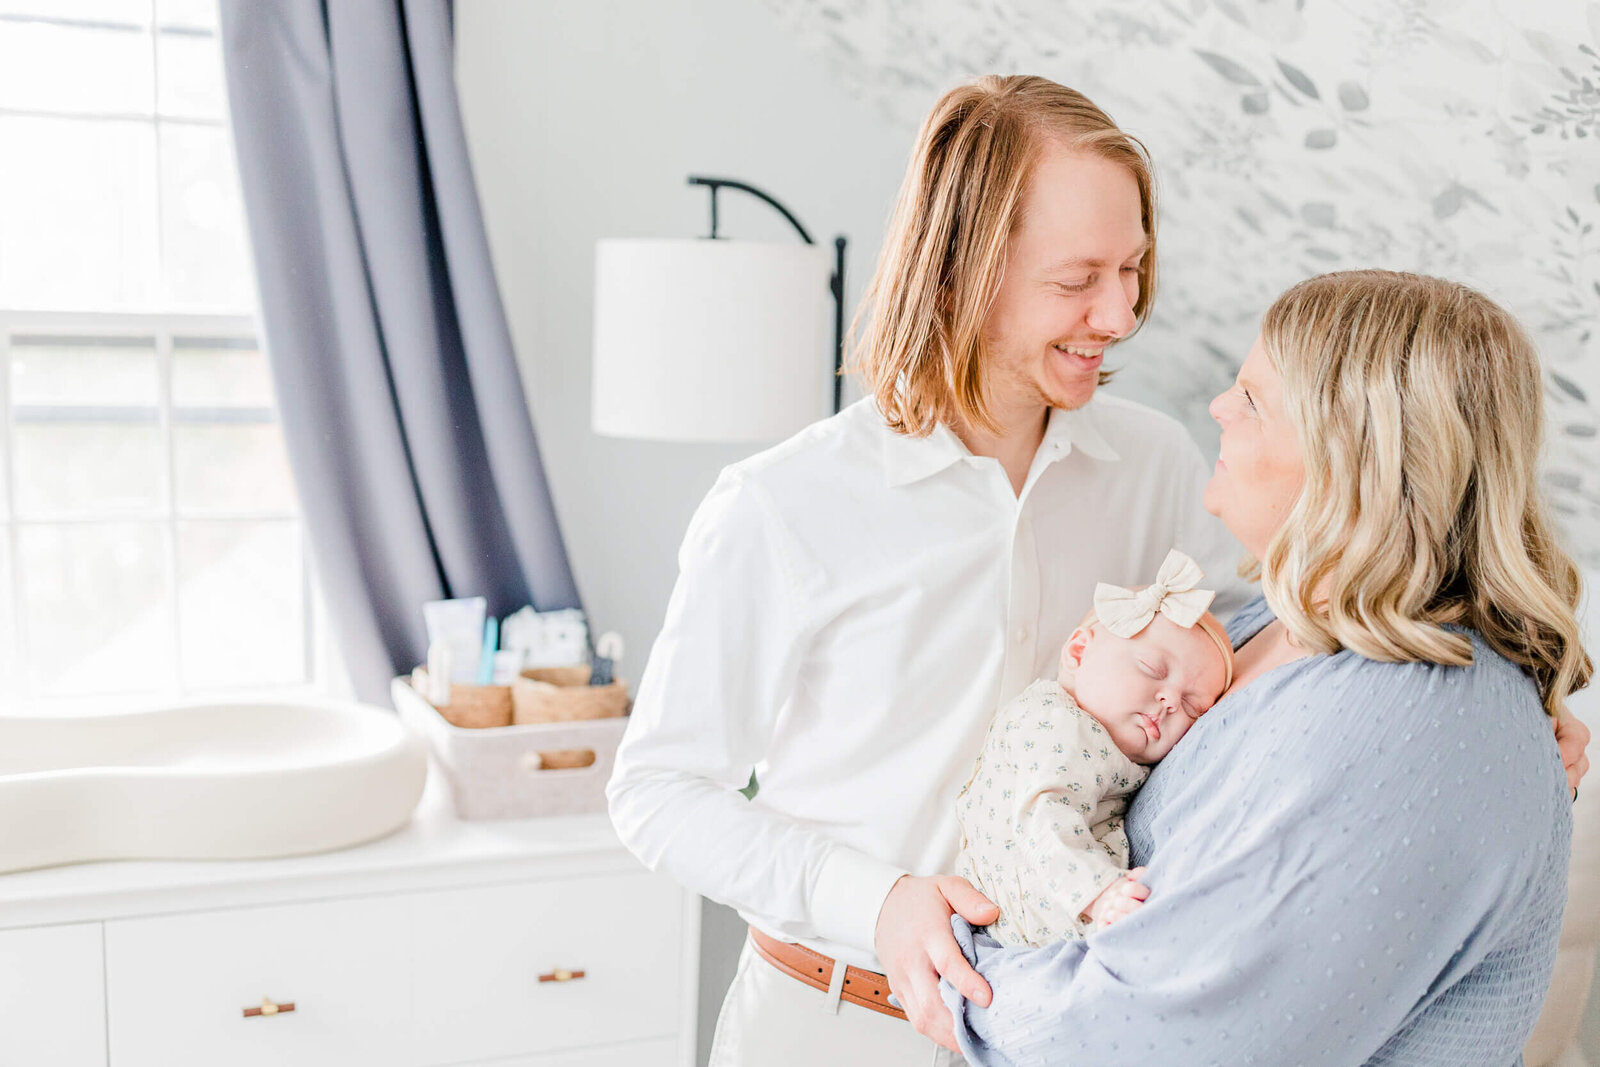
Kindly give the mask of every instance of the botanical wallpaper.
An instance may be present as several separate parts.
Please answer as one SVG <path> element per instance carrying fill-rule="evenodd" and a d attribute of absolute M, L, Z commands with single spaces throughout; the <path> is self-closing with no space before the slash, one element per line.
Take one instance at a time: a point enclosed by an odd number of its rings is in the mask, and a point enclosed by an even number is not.
<path fill-rule="evenodd" d="M 822 54 L 853 92 L 911 135 L 939 93 L 959 81 L 987 72 L 1037 72 L 1082 90 L 1149 147 L 1157 167 L 1162 211 L 1160 296 L 1153 321 L 1119 354 L 1125 367 L 1115 388 L 1181 414 L 1201 441 L 1215 440 L 1205 404 L 1232 378 L 1270 301 L 1289 284 L 1317 272 L 1373 266 L 1443 275 L 1476 286 L 1513 310 L 1533 333 L 1545 362 L 1551 423 L 1546 479 L 1574 547 L 1590 566 L 1600 566 L 1600 139 L 1600 1 L 1551 0 L 767 0 L 786 30 Z"/>

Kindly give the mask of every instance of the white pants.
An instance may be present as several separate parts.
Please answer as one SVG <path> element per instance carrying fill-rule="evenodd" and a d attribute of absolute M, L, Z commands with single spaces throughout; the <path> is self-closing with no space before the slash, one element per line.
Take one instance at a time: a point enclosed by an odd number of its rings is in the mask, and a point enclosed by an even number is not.
<path fill-rule="evenodd" d="M 776 969 L 757 954 L 747 934 L 734 978 L 722 1005 L 711 1048 L 708 1067 L 872 1067 L 948 1067 L 966 1063 L 960 1055 L 943 1048 L 917 1032 L 907 1021 L 834 998 Z"/>

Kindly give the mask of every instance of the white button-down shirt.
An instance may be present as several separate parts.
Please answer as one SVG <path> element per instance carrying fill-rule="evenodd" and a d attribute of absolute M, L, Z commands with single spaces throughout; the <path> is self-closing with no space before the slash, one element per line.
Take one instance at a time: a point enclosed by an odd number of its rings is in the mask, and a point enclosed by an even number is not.
<path fill-rule="evenodd" d="M 960 840 L 954 807 L 996 709 L 1038 677 L 1055 675 L 1060 648 L 1090 606 L 1095 583 L 1148 584 L 1171 547 L 1199 560 L 1224 615 L 1244 601 L 1234 570 L 1242 549 L 1199 502 L 1208 472 L 1196 446 L 1175 419 L 1104 394 L 1077 411 L 1054 410 L 1020 495 L 996 459 L 972 455 L 944 426 L 921 440 L 893 433 L 869 399 L 724 472 L 691 521 L 680 554 L 680 575 L 646 668 L 608 790 L 611 817 L 623 841 L 646 864 L 733 908 L 761 930 L 855 965 L 881 971 L 873 948 L 876 916 L 900 875 L 950 873 Z M 753 801 L 740 794 L 754 768 L 760 785 Z"/>

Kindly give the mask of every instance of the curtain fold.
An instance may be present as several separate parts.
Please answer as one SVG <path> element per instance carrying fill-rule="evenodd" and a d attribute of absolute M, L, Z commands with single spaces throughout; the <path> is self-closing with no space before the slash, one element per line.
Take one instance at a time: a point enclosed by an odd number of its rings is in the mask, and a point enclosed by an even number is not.
<path fill-rule="evenodd" d="M 490 259 L 455 92 L 449 0 L 221 0 L 223 49 L 236 149 L 260 296 L 263 339 L 273 372 L 284 431 L 321 584 L 358 697 L 385 703 L 389 677 L 421 662 L 426 650 L 420 604 L 438 598 L 484 595 L 497 616 L 531 603 L 541 610 L 580 606 L 541 460 Z"/>

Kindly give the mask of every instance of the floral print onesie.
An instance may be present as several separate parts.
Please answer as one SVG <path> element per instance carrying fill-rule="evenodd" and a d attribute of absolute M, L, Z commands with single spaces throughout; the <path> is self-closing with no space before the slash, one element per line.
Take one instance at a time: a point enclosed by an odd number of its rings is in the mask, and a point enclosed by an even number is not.
<path fill-rule="evenodd" d="M 1130 798 L 1148 776 L 1148 768 L 1136 764 L 1118 749 L 1108 734 L 1054 679 L 1041 679 L 1001 708 L 990 728 L 972 775 L 956 800 L 962 839 L 956 870 L 999 907 L 1002 915 L 987 931 L 1004 944 L 1038 946 L 1085 935 L 1090 928 L 1078 916 L 1099 893 L 1127 871 L 1130 854 L 1122 820 Z"/>

